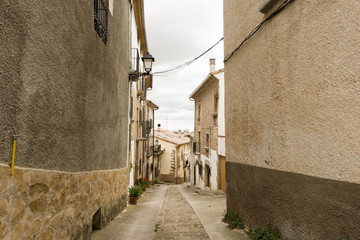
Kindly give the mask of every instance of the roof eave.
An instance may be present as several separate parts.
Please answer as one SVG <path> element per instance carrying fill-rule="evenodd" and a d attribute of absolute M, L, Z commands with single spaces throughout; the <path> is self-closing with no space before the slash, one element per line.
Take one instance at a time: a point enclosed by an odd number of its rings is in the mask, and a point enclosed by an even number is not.
<path fill-rule="evenodd" d="M 205 87 L 206 86 L 210 84 L 210 80 L 218 80 L 218 78 L 212 74 L 210 72 L 207 76 L 200 84 L 191 94 L 189 97 L 190 100 L 195 100 L 196 97 Z"/>

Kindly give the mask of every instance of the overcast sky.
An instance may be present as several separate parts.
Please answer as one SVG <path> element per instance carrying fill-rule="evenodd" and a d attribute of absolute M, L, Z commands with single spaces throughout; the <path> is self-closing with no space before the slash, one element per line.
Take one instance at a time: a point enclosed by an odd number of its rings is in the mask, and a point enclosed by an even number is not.
<path fill-rule="evenodd" d="M 223 0 L 144 0 L 145 4 L 145 17 L 146 31 L 149 50 L 155 59 L 153 66 L 153 72 L 156 72 L 180 65 L 196 57 L 216 43 L 223 35 Z M 194 102 L 189 100 L 189 96 L 192 92 L 205 78 L 209 72 L 209 58 L 216 58 L 216 69 L 223 68 L 223 41 L 211 51 L 189 66 L 171 74 L 161 75 L 157 75 L 153 77 L 153 89 L 148 92 L 148 99 L 152 101 L 159 106 L 159 110 L 155 111 L 155 124 L 160 123 L 162 128 L 170 130 L 187 129 L 193 132 L 194 110 Z"/>

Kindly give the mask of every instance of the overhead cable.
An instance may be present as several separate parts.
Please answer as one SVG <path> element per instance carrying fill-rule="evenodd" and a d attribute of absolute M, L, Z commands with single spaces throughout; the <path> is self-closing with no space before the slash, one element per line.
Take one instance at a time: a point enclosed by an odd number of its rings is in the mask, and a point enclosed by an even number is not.
<path fill-rule="evenodd" d="M 265 23 L 275 16 L 281 11 L 288 5 L 294 1 L 296 0 L 286 0 L 270 15 L 258 25 L 253 29 L 250 33 L 240 44 L 237 48 L 224 58 L 224 63 L 228 61 L 241 47 L 244 43 L 250 39 L 263 25 Z"/>
<path fill-rule="evenodd" d="M 171 68 L 169 69 L 156 72 L 152 73 L 152 75 L 166 74 L 167 73 L 172 72 L 179 69 L 183 68 L 190 65 L 191 64 L 211 50 L 223 40 L 223 36 L 219 41 L 212 46 L 204 52 L 195 58 L 187 62 L 176 67 Z"/>

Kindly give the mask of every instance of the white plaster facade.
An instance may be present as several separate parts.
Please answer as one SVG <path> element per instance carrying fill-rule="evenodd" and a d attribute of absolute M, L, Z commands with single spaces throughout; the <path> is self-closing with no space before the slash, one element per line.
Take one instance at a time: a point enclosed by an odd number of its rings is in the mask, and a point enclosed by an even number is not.
<path fill-rule="evenodd" d="M 225 157 L 226 156 L 225 143 L 225 85 L 224 72 L 219 72 L 216 76 L 219 80 L 219 96 L 218 117 L 218 155 L 224 156 Z"/>

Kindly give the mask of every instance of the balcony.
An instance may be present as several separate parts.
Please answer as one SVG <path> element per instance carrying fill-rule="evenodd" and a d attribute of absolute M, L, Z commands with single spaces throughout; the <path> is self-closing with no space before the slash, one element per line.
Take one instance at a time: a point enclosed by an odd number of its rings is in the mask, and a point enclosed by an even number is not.
<path fill-rule="evenodd" d="M 146 154 L 147 158 L 151 157 L 152 156 L 154 151 L 153 150 L 153 146 L 148 146 L 147 149 Z"/>
<path fill-rule="evenodd" d="M 149 126 L 149 121 L 138 121 L 138 130 L 137 141 L 147 141 L 149 139 L 149 135 L 151 131 L 151 128 Z"/>

